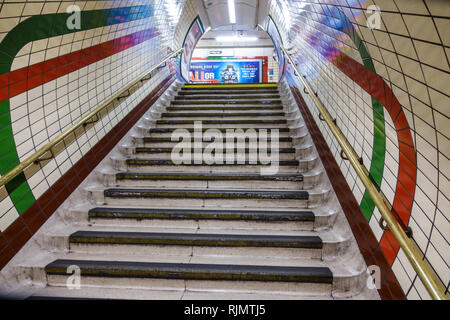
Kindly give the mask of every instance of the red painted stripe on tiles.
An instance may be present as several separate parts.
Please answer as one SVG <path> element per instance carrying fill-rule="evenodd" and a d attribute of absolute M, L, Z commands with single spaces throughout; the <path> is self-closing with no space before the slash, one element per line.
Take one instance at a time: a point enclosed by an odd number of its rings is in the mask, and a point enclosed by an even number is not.
<path fill-rule="evenodd" d="M 96 45 L 71 53 L 51 59 L 4 74 L 0 75 L 0 102 L 34 88 L 91 64 L 97 62 L 117 53 L 127 49 L 159 35 L 155 28 L 150 28 Z"/>
<path fill-rule="evenodd" d="M 350 78 L 381 103 L 385 107 L 393 121 L 397 134 L 399 153 L 399 165 L 396 188 L 392 212 L 404 225 L 408 225 L 414 200 L 416 182 L 417 168 L 416 155 L 413 147 L 414 145 L 408 123 L 401 106 L 399 102 L 391 90 L 380 76 L 372 72 L 346 55 L 342 55 L 339 60 L 333 63 Z M 385 254 L 389 262 L 392 264 L 399 249 L 399 245 L 395 238 L 390 234 L 390 231 L 385 231 L 380 241 L 380 246 L 386 249 Z"/>
<path fill-rule="evenodd" d="M 354 235 L 361 253 L 367 265 L 376 265 L 380 267 L 381 273 L 381 287 L 378 291 L 382 299 L 393 300 L 402 300 L 406 299 L 405 295 L 398 282 L 390 266 L 390 262 L 385 255 L 385 251 L 389 251 L 394 252 L 392 247 L 385 248 L 380 246 L 371 229 L 360 208 L 328 145 L 307 106 L 298 90 L 293 84 L 292 78 L 288 74 L 287 78 L 292 92 L 304 119 L 306 125 L 320 157 L 337 197 Z"/>

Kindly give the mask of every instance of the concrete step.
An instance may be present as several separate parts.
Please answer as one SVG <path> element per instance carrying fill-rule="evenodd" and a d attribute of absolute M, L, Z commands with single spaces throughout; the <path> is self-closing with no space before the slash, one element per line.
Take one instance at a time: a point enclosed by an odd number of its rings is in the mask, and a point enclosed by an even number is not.
<path fill-rule="evenodd" d="M 199 172 L 117 172 L 98 172 L 104 185 L 110 187 L 129 187 L 134 186 L 139 187 L 162 188 L 176 188 L 180 187 L 216 189 L 225 188 L 235 189 L 237 188 L 256 189 L 267 188 L 261 181 L 267 181 L 272 189 L 288 189 L 292 190 L 309 189 L 315 187 L 320 183 L 322 175 L 320 171 L 305 175 L 298 173 L 280 173 L 272 175 L 262 175 L 258 173 L 221 173 Z"/>
<path fill-rule="evenodd" d="M 161 208 L 157 209 L 141 208 L 125 208 L 103 207 L 96 207 L 89 210 L 89 218 L 115 218 L 152 219 L 156 218 L 161 219 L 169 219 L 220 220 L 229 220 L 270 221 L 286 221 L 290 222 L 295 221 L 310 222 L 314 222 L 315 216 L 312 211 L 298 210 L 281 211 L 279 210 L 243 210 L 223 209 L 219 210 L 215 209 L 175 209 Z"/>
<path fill-rule="evenodd" d="M 270 161 L 298 159 L 304 159 L 312 156 L 314 150 L 312 144 L 306 144 L 293 146 L 289 143 L 284 144 L 282 147 L 276 139 L 270 141 L 260 140 L 256 143 L 250 143 L 240 142 L 236 139 L 228 143 L 226 138 L 218 141 L 201 143 L 197 142 L 192 143 L 192 136 L 191 139 L 184 139 L 180 142 L 168 144 L 164 146 L 158 147 L 154 145 L 146 146 L 120 145 L 119 149 L 122 154 L 138 158 L 159 159 L 172 159 L 177 162 L 182 155 L 184 160 L 194 160 L 195 155 L 201 156 L 201 155 L 213 157 L 210 161 L 228 163 L 232 163 L 236 161 L 241 161 L 250 162 L 255 164 L 260 163 L 264 164 Z M 233 144 L 229 148 L 227 144 Z"/>
<path fill-rule="evenodd" d="M 189 129 L 193 129 L 197 128 L 198 132 L 204 129 L 213 129 L 213 133 L 211 130 L 208 133 L 213 135 L 215 130 L 227 129 L 236 131 L 254 129 L 258 135 L 261 130 L 267 130 L 268 125 L 271 127 L 266 131 L 268 136 L 275 134 L 275 130 L 285 129 L 289 129 L 287 122 L 273 123 L 273 120 L 241 120 L 241 123 L 237 123 L 232 120 L 226 120 L 216 123 L 216 120 L 204 120 L 206 121 L 189 119 L 181 120 L 157 120 L 143 119 L 143 124 L 150 128 L 163 129 L 186 129 L 191 132 Z M 178 130 L 176 134 L 180 134 L 180 130 Z M 157 121 L 163 121 L 160 123 Z M 232 135 L 232 132 L 228 133 Z"/>
<path fill-rule="evenodd" d="M 163 173 L 136 173 L 127 172 L 123 173 L 116 173 L 116 180 L 124 180 L 128 179 L 133 180 L 202 180 L 215 181 L 219 180 L 258 181 L 285 181 L 304 182 L 304 174 L 283 174 L 265 175 L 246 173 L 187 173 L 183 172 Z"/>
<path fill-rule="evenodd" d="M 187 232 L 205 232 L 210 233 L 217 229 L 219 233 L 232 232 L 256 234 L 297 235 L 304 235 L 304 231 L 319 230 L 329 230 L 333 225 L 340 211 L 333 204 L 309 209 L 288 208 L 252 207 L 200 208 L 196 206 L 185 206 L 181 208 L 172 207 L 165 207 L 157 205 L 144 207 L 130 204 L 117 206 L 104 205 L 98 206 L 86 203 L 73 208 L 68 212 L 67 219 L 80 226 L 72 231 L 78 230 L 84 226 L 103 226 L 107 231 L 114 227 L 120 232 L 127 228 L 144 228 L 140 231 L 164 232 L 168 230 L 187 230 Z M 321 237 L 329 242 L 339 242 L 330 240 L 330 236 L 322 233 Z"/>
<path fill-rule="evenodd" d="M 166 147 L 173 147 L 179 144 L 179 138 L 167 135 L 149 136 L 139 136 L 135 135 L 133 138 L 133 142 L 136 146 L 143 147 L 153 147 L 157 148 Z M 182 139 L 184 143 L 191 143 L 192 145 L 196 142 L 202 142 L 202 147 L 208 146 L 211 142 L 216 141 L 220 141 L 220 139 L 215 139 L 207 136 L 203 136 L 199 138 L 192 137 L 191 135 L 190 139 L 186 138 Z M 278 139 L 273 139 L 274 144 L 278 141 L 278 146 L 282 148 L 292 147 L 293 143 L 293 138 L 285 136 L 283 137 L 278 137 Z M 272 142 L 272 138 L 263 139 L 259 137 L 250 139 L 258 144 L 258 141 L 267 142 L 269 147 Z M 245 135 L 240 135 L 234 138 L 234 141 L 244 141 L 248 146 L 250 138 L 249 140 Z M 224 145 L 226 142 L 226 135 L 222 139 Z"/>
<path fill-rule="evenodd" d="M 170 102 L 172 106 L 195 105 L 237 105 L 248 104 L 271 105 L 279 105 L 283 102 L 279 99 L 265 99 L 261 98 L 259 99 L 233 99 L 235 100 L 227 99 L 211 99 L 205 100 L 207 99 L 185 100 L 174 100 Z"/>
<path fill-rule="evenodd" d="M 202 125 L 209 124 L 214 124 L 219 125 L 223 124 L 244 125 L 257 125 L 266 124 L 264 125 L 282 124 L 286 125 L 287 121 L 286 119 L 244 119 L 246 120 L 238 119 L 240 120 L 232 119 L 205 119 L 201 121 Z M 172 120 L 160 119 L 155 121 L 157 125 L 188 125 L 186 124 L 193 125 L 197 120 L 190 119 L 176 120 Z"/>
<path fill-rule="evenodd" d="M 165 212 L 164 209 L 151 209 L 150 217 L 141 214 L 150 210 L 143 208 L 125 208 L 99 207 L 83 211 L 91 213 L 106 213 L 99 217 L 91 216 L 70 227 L 48 230 L 45 235 L 45 243 L 50 244 L 62 252 L 81 252 L 135 255 L 147 254 L 201 256 L 209 255 L 215 256 L 270 257 L 276 259 L 296 259 L 313 258 L 329 260 L 346 253 L 349 238 L 324 229 L 313 231 L 307 224 L 324 218 L 313 213 L 313 221 L 308 221 L 307 212 L 295 210 L 289 211 L 233 210 L 220 212 L 228 214 L 227 219 L 222 219 L 218 216 L 206 216 L 205 211 L 190 209 L 180 209 L 183 215 L 189 212 L 183 220 L 177 215 L 172 213 L 176 209 L 169 209 L 171 214 L 162 219 L 157 213 Z M 71 240 L 71 235 L 79 235 L 79 231 L 95 234 L 95 240 Z M 242 214 L 251 214 L 248 220 L 234 219 L 228 215 L 232 212 Z M 251 220 L 259 211 L 264 218 L 271 218 L 260 220 Z M 200 211 L 204 219 L 197 219 L 190 214 Z M 301 241 L 295 245 L 284 245 L 282 241 Z M 146 241 L 147 235 L 158 239 Z M 191 241 L 197 234 L 201 239 L 197 241 Z M 82 215 L 81 212 L 73 211 L 71 215 Z M 280 243 L 270 244 L 280 238 Z M 133 218 L 127 215 L 122 216 L 123 213 L 132 214 Z M 109 219 L 114 220 L 119 223 L 110 223 Z M 218 251 L 213 249 L 216 247 L 223 247 Z M 254 244 L 257 239 L 262 244 Z M 115 210 L 118 214 L 110 215 Z M 270 216 L 274 211 L 277 215 Z M 156 235 L 162 235 L 159 239 Z M 228 239 L 234 243 L 228 243 Z M 293 215 L 294 219 L 289 220 Z M 102 244 L 106 246 L 102 249 Z M 134 219 L 135 223 L 130 222 Z"/>
<path fill-rule="evenodd" d="M 241 94 L 258 95 L 275 94 L 279 94 L 278 89 L 274 88 L 252 89 L 246 89 L 240 88 L 232 89 L 224 91 L 220 90 L 203 88 L 204 89 L 191 89 L 181 88 L 177 94 L 181 96 L 186 95 L 188 96 L 193 95 L 204 95 L 223 94 L 230 94 L 234 95 Z"/>
<path fill-rule="evenodd" d="M 284 160 L 300 159 L 310 154 L 310 149 L 290 148 L 278 148 L 269 144 L 263 149 L 255 147 L 256 148 L 211 149 L 205 148 L 196 150 L 193 145 L 179 144 L 177 148 L 171 147 L 162 148 L 150 147 L 121 146 L 119 149 L 125 155 L 140 159 L 164 159 L 176 161 L 190 162 L 194 162 L 196 155 L 204 157 L 208 154 L 211 158 L 210 163 L 216 163 L 222 164 L 238 162 L 258 164 L 259 163 L 264 164 L 272 160 L 276 161 L 277 159 Z M 274 154 L 272 153 L 272 146 Z"/>
<path fill-rule="evenodd" d="M 236 135 L 240 135 L 244 132 L 249 132 L 249 129 L 256 129 L 253 128 L 242 126 L 239 128 L 230 125 L 227 127 L 218 128 L 216 127 L 211 127 L 213 128 L 223 133 L 223 134 L 227 133 L 227 129 L 233 129 Z M 283 127 L 274 127 L 260 126 L 256 128 L 259 130 L 265 130 L 268 132 L 269 138 L 271 130 L 278 130 L 279 135 L 286 134 L 284 135 L 290 134 L 290 129 L 285 126 Z M 156 128 L 149 128 L 147 132 L 153 136 L 157 134 L 171 134 L 179 128 L 163 128 L 160 127 Z M 186 126 L 181 128 L 191 133 L 194 133 L 194 127 L 192 126 Z M 195 131 L 205 133 L 209 129 L 203 126 Z"/>
<path fill-rule="evenodd" d="M 315 155 L 309 158 L 293 160 L 285 160 L 281 159 L 277 161 L 272 161 L 267 164 L 252 164 L 248 163 L 240 164 L 235 161 L 230 164 L 220 164 L 216 163 L 208 164 L 207 162 L 197 163 L 193 162 L 189 163 L 176 163 L 169 159 L 163 159 L 123 158 L 115 157 L 111 158 L 115 170 L 122 171 L 147 172 L 173 172 L 175 168 L 187 172 L 234 172 L 257 173 L 267 173 L 268 171 L 275 170 L 280 173 L 297 172 L 307 172 L 315 167 L 318 159 Z"/>
<path fill-rule="evenodd" d="M 189 115 L 192 114 L 210 116 L 218 116 L 220 117 L 230 115 L 228 114 L 237 116 L 240 115 L 245 116 L 249 116 L 261 114 L 264 116 L 284 116 L 285 114 L 284 109 L 261 109 L 257 110 L 239 109 L 206 109 L 202 109 L 174 110 L 171 111 L 167 110 L 165 112 L 170 115 L 173 114 L 185 114 Z"/>
<path fill-rule="evenodd" d="M 178 118 L 187 117 L 187 118 L 192 117 L 213 117 L 218 118 L 215 120 L 220 120 L 224 118 L 233 117 L 258 117 L 256 118 L 263 117 L 284 117 L 284 112 L 232 112 L 229 111 L 225 112 L 170 112 L 162 113 L 162 118 L 174 118 L 174 117 Z"/>
<path fill-rule="evenodd" d="M 312 211 L 293 209 L 295 210 L 281 210 L 277 208 L 270 210 L 253 209 L 245 210 L 233 208 L 220 209 L 192 208 L 182 208 L 178 209 L 170 208 L 115 207 L 106 206 L 92 208 L 85 211 L 81 210 L 72 214 L 75 215 L 86 215 L 89 221 L 95 225 L 116 226 L 145 226 L 163 228 L 187 228 L 190 230 L 220 230 L 221 233 L 227 230 L 237 230 L 242 233 L 243 231 L 250 232 L 259 232 L 259 230 L 266 233 L 275 232 L 286 234 L 293 231 L 299 231 L 312 230 L 316 220 L 316 216 Z"/>
<path fill-rule="evenodd" d="M 160 232 L 149 232 L 97 231 L 83 230 L 72 233 L 68 238 L 69 247 L 71 252 L 84 252 L 88 253 L 103 252 L 129 254 L 136 252 L 143 254 L 165 254 L 203 256 L 216 256 L 220 250 L 220 256 L 240 256 L 244 257 L 255 256 L 266 256 L 277 257 L 281 259 L 298 258 L 321 259 L 323 244 L 321 238 L 315 235 L 300 236 L 240 234 L 232 233 L 214 233 Z"/>
<path fill-rule="evenodd" d="M 313 208 L 327 201 L 330 193 L 328 189 L 294 190 L 260 189 L 256 190 L 234 189 L 203 189 L 199 188 L 183 189 L 172 189 L 166 188 L 162 189 L 150 188 L 88 188 L 87 191 L 91 203 L 98 205 L 126 205 L 131 202 L 135 205 L 144 206 L 183 207 L 188 206 L 211 207 L 249 207 L 272 208 Z"/>
<path fill-rule="evenodd" d="M 246 112 L 249 110 L 262 111 L 279 111 L 284 109 L 282 105 L 275 105 L 273 104 L 269 106 L 265 105 L 214 105 L 192 106 L 171 106 L 166 108 L 166 112 L 190 111 L 196 111 L 203 112 L 209 110 L 217 111 L 222 110 L 220 111 L 239 112 L 237 111 Z"/>
<path fill-rule="evenodd" d="M 180 139 L 177 135 L 173 135 L 174 129 L 172 130 L 172 134 L 163 132 L 153 132 L 150 128 L 146 129 L 139 127 L 138 130 L 143 132 L 140 134 L 133 134 L 131 135 L 133 143 L 141 146 L 145 144 L 149 144 L 147 146 L 158 143 L 177 143 Z M 277 139 L 282 147 L 290 147 L 289 143 L 294 146 L 305 143 L 308 139 L 309 135 L 305 133 L 295 135 L 285 130 L 279 130 Z M 242 130 L 242 132 L 237 130 L 233 131 L 232 138 L 236 141 L 244 140 L 248 144 L 250 135 L 252 140 L 272 142 L 272 138 L 270 133 L 270 129 L 268 129 L 268 134 L 267 138 L 262 138 L 261 136 L 255 135 L 248 131 Z M 192 135 L 192 130 L 189 132 L 192 136 L 184 138 L 188 142 L 190 137 L 191 142 L 197 141 L 210 142 L 214 141 L 216 138 L 203 133 L 207 131 L 198 131 L 199 137 Z M 223 141 L 226 141 L 227 136 L 226 129 L 222 129 L 216 132 L 222 132 Z M 227 138 L 230 138 L 229 134 Z"/>
<path fill-rule="evenodd" d="M 117 172 L 110 170 L 97 173 L 102 176 L 102 180 L 105 186 L 136 186 L 157 187 L 158 185 L 170 188 L 171 185 L 190 187 L 213 188 L 239 188 L 256 189 L 265 188 L 264 184 L 260 184 L 263 180 L 269 182 L 272 189 L 310 189 L 317 186 L 322 180 L 322 171 L 317 170 L 306 174 L 298 173 L 280 173 L 269 175 L 261 175 L 260 173 L 224 172 L 185 172 L 181 171 L 165 172 Z"/>
<path fill-rule="evenodd" d="M 123 288 L 93 287 L 82 286 L 79 290 L 70 290 L 65 287 L 55 287 L 49 286 L 36 290 L 27 300 L 71 300 L 102 299 L 115 300 L 113 299 L 128 300 L 226 300 L 318 300 L 332 300 L 333 298 L 329 295 L 311 296 L 300 294 L 278 292 L 277 294 L 269 293 L 224 292 L 184 290 L 155 290 L 138 288 L 132 289 Z"/>
<path fill-rule="evenodd" d="M 196 292 L 206 294 L 219 292 L 228 296 L 249 293 L 255 294 L 290 295 L 306 297 L 331 297 L 334 291 L 339 288 L 341 275 L 339 269 L 335 280 L 333 268 L 319 259 L 303 259 L 299 258 L 283 259 L 267 257 L 215 256 L 161 255 L 140 255 L 136 252 L 134 256 L 112 253 L 60 253 L 31 258 L 28 264 L 19 266 L 19 272 L 33 280 L 34 283 L 43 283 L 48 289 L 58 287 L 70 290 L 67 286 L 68 277 L 74 272 L 67 268 L 73 266 L 80 268 L 81 274 L 80 283 L 82 291 L 89 288 L 110 289 L 114 288 L 124 295 L 125 290 L 173 291 Z M 241 273 L 245 278 L 239 276 L 230 278 L 231 274 Z M 258 273 L 265 277 L 258 279 Z M 39 295 L 40 288 L 35 294 Z M 213 274 L 222 274 L 217 277 Z M 71 290 L 72 293 L 78 290 Z"/>
<path fill-rule="evenodd" d="M 289 283 L 290 291 L 305 290 L 305 285 L 296 286 L 296 284 L 308 284 L 308 287 L 314 287 L 315 291 L 327 291 L 331 293 L 331 289 L 333 281 L 333 275 L 330 269 L 326 267 L 301 267 L 244 265 L 218 264 L 178 263 L 160 262 L 118 261 L 80 260 L 58 259 L 45 266 L 45 271 L 50 285 L 66 285 L 68 275 L 67 271 L 70 266 L 78 266 L 81 272 L 81 278 L 84 284 L 105 283 L 117 282 L 117 280 L 128 283 L 132 288 L 137 283 L 147 283 L 151 287 L 159 282 L 152 279 L 166 280 L 180 280 L 189 281 L 201 287 L 228 283 L 228 288 L 238 291 L 244 290 L 249 291 L 271 291 L 286 290 Z"/>
<path fill-rule="evenodd" d="M 72 233 L 69 237 L 69 244 L 100 244 L 143 245 L 172 245 L 195 246 L 220 247 L 257 247 L 280 248 L 297 248 L 322 249 L 322 240 L 317 236 L 294 236 L 272 235 L 231 234 L 227 234 L 183 233 L 172 232 L 168 233 L 144 232 L 128 232 L 106 231 L 95 231 L 83 230 Z"/>
<path fill-rule="evenodd" d="M 199 116 L 192 114 L 187 116 L 183 116 L 173 115 L 173 117 L 158 117 L 157 121 L 187 121 L 185 120 L 204 122 L 209 124 L 214 123 L 219 123 L 225 121 L 236 121 L 236 124 L 247 124 L 247 121 L 256 120 L 256 124 L 259 124 L 261 120 L 266 120 L 266 121 L 270 120 L 277 124 L 282 122 L 278 122 L 281 120 L 288 122 L 284 116 L 273 116 L 269 115 L 259 116 L 228 116 L 224 114 L 218 117 L 203 116 Z M 145 116 L 144 119 L 146 123 L 151 123 L 156 119 L 153 117 L 149 117 Z"/>
<path fill-rule="evenodd" d="M 309 193 L 303 190 L 297 191 L 262 190 L 215 190 L 193 189 L 154 189 L 132 188 L 106 188 L 104 192 L 105 197 L 116 198 L 183 198 L 206 199 L 264 199 L 275 200 L 280 199 L 287 200 L 291 199 L 296 200 L 309 200 Z"/>
<path fill-rule="evenodd" d="M 262 94 L 263 93 L 257 94 L 234 93 L 232 94 L 229 93 L 225 94 L 221 93 L 211 94 L 195 94 L 192 93 L 188 94 L 177 95 L 174 100 L 199 100 L 203 99 L 210 100 L 248 100 L 257 99 L 255 100 L 262 99 L 280 99 L 280 94 L 278 93 L 268 94 L 270 93 Z"/>

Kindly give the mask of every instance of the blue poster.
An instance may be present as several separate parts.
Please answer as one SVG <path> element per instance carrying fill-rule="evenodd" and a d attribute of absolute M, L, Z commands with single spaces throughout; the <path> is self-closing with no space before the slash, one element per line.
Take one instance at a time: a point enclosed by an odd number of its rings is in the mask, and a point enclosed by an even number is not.
<path fill-rule="evenodd" d="M 258 83 L 262 82 L 262 59 L 243 59 L 241 60 L 204 60 L 198 61 L 192 60 L 190 66 L 190 81 L 193 83 Z"/>

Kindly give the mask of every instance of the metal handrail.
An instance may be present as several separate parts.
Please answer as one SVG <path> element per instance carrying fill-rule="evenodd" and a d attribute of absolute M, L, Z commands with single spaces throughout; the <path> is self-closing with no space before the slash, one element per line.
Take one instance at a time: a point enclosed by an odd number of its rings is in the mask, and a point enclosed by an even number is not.
<path fill-rule="evenodd" d="M 358 156 L 337 125 L 334 121 L 327 109 L 321 102 L 308 83 L 297 69 L 296 65 L 284 47 L 280 48 L 294 69 L 314 103 L 319 112 L 333 134 L 363 184 L 374 202 L 393 235 L 394 235 L 417 274 L 432 298 L 436 300 L 447 300 L 449 295 L 446 295 L 444 286 L 431 268 L 424 259 L 424 255 L 413 241 L 409 239 L 398 220 L 394 216 L 391 212 L 390 206 L 386 203 L 381 194 L 371 180 L 367 173 L 367 169 L 360 163 Z"/>
<path fill-rule="evenodd" d="M 141 81 L 147 80 L 146 77 L 151 76 L 152 72 L 172 58 L 183 52 L 184 48 L 180 48 L 175 51 L 173 51 L 158 63 L 150 68 L 151 69 L 142 73 L 134 80 L 123 87 L 116 93 L 104 101 L 78 121 L 66 130 L 47 143 L 38 150 L 23 161 L 6 174 L 0 178 L 0 187 L 11 181 L 16 176 L 25 170 L 30 165 L 39 161 L 42 156 L 48 152 L 51 152 L 53 157 L 52 148 L 62 141 L 79 128 L 97 121 L 88 121 L 95 116 L 98 116 L 100 112 L 106 108 L 117 99 L 125 98 L 122 95 Z M 167 48 L 159 51 L 157 54 L 163 51 L 167 51 Z"/>

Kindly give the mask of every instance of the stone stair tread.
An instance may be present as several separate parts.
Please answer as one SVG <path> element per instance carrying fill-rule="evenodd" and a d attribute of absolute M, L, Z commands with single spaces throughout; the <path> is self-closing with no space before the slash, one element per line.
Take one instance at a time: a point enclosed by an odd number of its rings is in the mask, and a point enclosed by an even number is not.
<path fill-rule="evenodd" d="M 173 100 L 170 105 L 192 105 L 217 104 L 227 105 L 231 104 L 235 105 L 238 104 L 259 104 L 263 105 L 274 104 L 280 104 L 283 102 L 279 99 L 270 99 L 261 98 L 257 99 L 238 99 L 234 100 L 214 99 L 207 99 L 185 100 Z"/>
<path fill-rule="evenodd" d="M 215 228 L 208 226 L 199 227 L 199 225 L 195 223 L 189 226 L 163 225 L 158 225 L 157 223 L 149 224 L 131 225 L 126 223 L 122 224 L 103 224 L 97 219 L 94 224 L 92 221 L 75 224 L 62 228 L 49 231 L 45 233 L 48 238 L 67 238 L 72 234 L 78 231 L 109 232 L 152 233 L 183 234 L 200 234 L 223 235 L 240 235 L 281 236 L 304 237 L 319 237 L 323 243 L 330 240 L 329 231 L 296 230 L 263 229 L 251 228 L 241 229 L 221 227 L 222 228 Z M 196 222 L 196 219 L 191 219 L 191 221 Z M 88 208 L 86 212 L 90 210 Z"/>
<path fill-rule="evenodd" d="M 170 133 L 176 130 L 180 129 L 187 130 L 191 132 L 194 131 L 194 127 L 188 127 L 186 128 L 150 128 L 149 131 L 151 133 Z M 289 128 L 266 127 L 264 127 L 263 129 L 262 127 L 257 129 L 261 130 L 264 129 L 269 130 L 278 129 L 279 132 L 290 132 Z M 228 128 L 215 128 L 215 130 L 217 130 L 225 132 Z M 203 132 L 209 129 L 210 128 L 202 128 L 202 132 Z M 238 128 L 241 129 L 245 131 L 246 130 L 250 128 Z"/>
<path fill-rule="evenodd" d="M 315 217 L 314 212 L 307 210 L 254 210 L 216 209 L 206 209 L 202 208 L 196 209 L 180 209 L 154 208 L 110 207 L 105 206 L 101 207 L 96 207 L 89 210 L 89 217 L 105 217 L 124 218 L 128 217 L 151 218 L 194 219 L 215 219 L 232 220 L 275 221 L 314 221 Z"/>
<path fill-rule="evenodd" d="M 284 119 L 248 119 L 244 120 L 224 119 L 218 119 L 214 120 L 208 119 L 210 120 L 201 120 L 203 124 L 286 124 L 288 120 Z M 181 119 L 179 120 L 156 120 L 156 124 L 194 124 L 195 122 L 200 120 Z"/>
<path fill-rule="evenodd" d="M 75 260 L 58 259 L 45 266 L 45 271 L 49 274 L 67 275 L 67 268 L 72 265 L 76 265 L 80 267 L 82 276 L 123 277 L 153 278 L 203 280 L 211 279 L 216 280 L 261 281 L 302 282 L 315 283 L 333 283 L 333 276 L 331 270 L 326 267 L 298 267 L 276 266 L 246 265 L 218 264 L 171 263 L 159 262 L 115 261 Z"/>
<path fill-rule="evenodd" d="M 221 118 L 226 117 L 237 117 L 256 116 L 254 117 L 263 116 L 276 116 L 280 117 L 284 116 L 284 112 L 240 112 L 242 113 L 234 112 L 223 113 L 213 112 L 192 113 L 188 112 L 165 112 L 161 114 L 162 118 L 185 117 L 217 117 Z"/>
<path fill-rule="evenodd" d="M 256 85 L 252 86 L 248 86 L 236 84 L 235 85 L 231 84 L 225 85 L 211 85 L 209 86 L 195 85 L 192 84 L 188 86 L 184 86 L 180 88 L 180 91 L 190 92 L 193 91 L 212 91 L 216 92 L 218 90 L 225 90 L 230 91 L 235 90 L 256 91 L 260 90 L 264 91 L 278 90 L 278 87 L 275 85 L 270 85 L 260 86 Z"/>
<path fill-rule="evenodd" d="M 145 143 L 160 142 L 166 142 L 177 143 L 180 141 L 173 141 L 171 136 L 149 137 L 145 136 L 147 137 L 141 137 Z M 279 137 L 278 140 L 280 142 L 292 142 L 292 137 Z M 202 137 L 202 142 L 210 142 L 214 140 L 212 139 L 207 139 L 206 137 Z M 269 136 L 266 141 L 271 142 L 271 138 Z M 190 141 L 194 140 L 194 137 L 191 137 Z M 257 137 L 257 141 L 261 138 Z M 246 142 L 250 139 L 246 138 Z"/>
<path fill-rule="evenodd" d="M 235 199 L 286 199 L 309 200 L 309 192 L 304 190 L 279 190 L 275 189 L 271 190 L 259 189 L 260 190 L 246 189 L 196 189 L 148 188 L 132 188 L 134 187 L 122 188 L 118 187 L 116 188 L 105 188 L 103 191 L 105 197 L 120 198 L 143 198 L 148 197 L 155 198 L 182 198 L 217 199 L 224 199 L 228 198 Z"/>
<path fill-rule="evenodd" d="M 106 300 L 112 300 L 116 299 L 125 300 L 180 300 L 184 294 L 184 290 L 164 290 L 137 288 L 98 287 L 82 286 L 76 290 L 68 290 L 67 287 L 50 286 L 36 290 L 27 300 L 89 300 L 93 299 L 97 300 L 101 299 Z M 288 294 L 287 297 L 291 297 Z"/>
<path fill-rule="evenodd" d="M 39 289 L 27 300 L 74 300 L 105 299 L 112 300 L 116 299 L 125 300 L 216 300 L 313 300 L 332 300 L 331 295 L 325 296 L 288 293 L 277 292 L 277 294 L 269 293 L 260 293 L 254 292 L 250 293 L 242 292 L 223 291 L 219 292 L 209 291 L 190 291 L 170 289 L 161 290 L 137 288 L 93 287 L 81 286 L 81 288 L 76 290 L 69 290 L 65 287 L 53 287 L 51 286 Z"/>
<path fill-rule="evenodd" d="M 281 159 L 277 161 L 272 161 L 268 164 L 260 164 L 262 163 L 255 164 L 251 164 L 247 162 L 243 164 L 234 163 L 230 164 L 220 164 L 216 163 L 210 164 L 206 164 L 205 162 L 201 163 L 195 163 L 193 162 L 189 164 L 175 164 L 172 160 L 168 159 L 138 159 L 128 158 L 126 160 L 127 164 L 132 165 L 166 165 L 189 166 L 208 166 L 212 167 L 219 166 L 269 166 L 275 164 L 275 163 L 282 166 L 295 166 L 299 165 L 300 161 L 298 160 L 285 160 Z"/>
<path fill-rule="evenodd" d="M 283 104 L 279 104 L 263 105 L 254 104 L 242 105 L 244 104 L 236 105 L 222 105 L 218 104 L 219 105 L 192 105 L 178 106 L 180 105 L 174 106 L 170 106 L 166 107 L 165 111 L 182 111 L 197 110 L 201 110 L 205 111 L 212 110 L 217 112 L 217 110 L 229 111 L 244 110 L 270 111 L 277 110 L 275 111 L 284 110 Z"/>
<path fill-rule="evenodd" d="M 173 149 L 172 147 L 133 147 L 136 153 L 172 153 Z M 259 148 L 255 147 L 249 148 L 248 146 L 244 148 L 236 148 L 233 146 L 232 150 L 233 150 L 235 154 L 238 149 L 240 152 L 245 151 L 245 153 L 258 153 Z M 278 150 L 279 153 L 295 153 L 296 149 L 295 148 L 291 148 L 279 147 Z M 231 149 L 227 149 L 226 144 L 223 148 L 223 149 L 216 148 L 213 150 L 223 150 L 224 152 Z M 201 151 L 203 151 L 207 148 L 206 147 L 202 147 Z M 255 151 L 253 152 L 249 152 L 253 150 Z"/>
<path fill-rule="evenodd" d="M 288 181 L 303 181 L 303 174 L 297 173 L 280 173 L 272 175 L 263 175 L 256 173 L 213 173 L 175 172 L 155 173 L 141 172 L 143 173 L 135 172 L 121 172 L 116 174 L 116 179 L 151 179 L 155 180 L 159 179 L 188 180 L 259 180 L 265 180 Z"/>
<path fill-rule="evenodd" d="M 280 259 L 279 257 L 265 256 L 243 256 L 221 255 L 203 255 L 193 256 L 190 254 L 178 254 L 178 255 L 162 253 L 148 254 L 143 255 L 136 252 L 118 253 L 105 250 L 98 250 L 93 252 L 60 251 L 40 256 L 32 257 L 25 263 L 20 265 L 23 267 L 35 266 L 38 268 L 44 268 L 53 261 L 57 260 L 90 261 L 125 262 L 162 263 L 169 263 L 219 265 L 270 266 L 285 267 L 329 267 L 333 265 L 330 262 L 319 259 L 313 259 L 304 257 Z"/>
<path fill-rule="evenodd" d="M 212 234 L 204 233 L 178 233 L 172 232 L 168 233 L 154 232 L 92 231 L 83 230 L 72 233 L 69 238 L 69 243 L 124 244 L 145 244 L 203 246 L 210 246 L 219 247 L 223 246 L 244 247 L 266 247 L 289 248 L 301 248 L 322 249 L 322 239 L 318 236 L 294 236 L 272 235 L 234 234 L 222 234 L 216 233 Z"/>
<path fill-rule="evenodd" d="M 211 94 L 206 94 L 200 95 L 192 93 L 188 95 L 179 95 L 175 97 L 175 100 L 199 100 L 203 99 L 210 100 L 233 99 L 238 100 L 263 99 L 280 99 L 280 94 L 260 94 L 256 95 L 246 94 L 219 94 L 215 95 Z"/>

